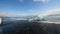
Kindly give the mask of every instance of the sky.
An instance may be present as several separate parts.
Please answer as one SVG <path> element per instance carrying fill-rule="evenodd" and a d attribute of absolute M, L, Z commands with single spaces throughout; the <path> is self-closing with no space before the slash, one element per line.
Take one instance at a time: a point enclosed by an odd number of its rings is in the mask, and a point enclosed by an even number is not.
<path fill-rule="evenodd" d="M 12 14 L 10 15 L 14 14 L 15 15 L 30 15 L 28 14 L 33 15 L 39 14 L 46 11 L 48 12 L 45 13 L 49 12 L 51 12 L 47 10 L 51 10 L 60 9 L 60 0 L 0 0 L 0 13 Z"/>

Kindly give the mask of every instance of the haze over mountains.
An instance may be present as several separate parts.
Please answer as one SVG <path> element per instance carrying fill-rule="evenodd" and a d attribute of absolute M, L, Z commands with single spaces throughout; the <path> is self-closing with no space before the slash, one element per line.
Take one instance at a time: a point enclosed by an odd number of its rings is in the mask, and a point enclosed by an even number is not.
<path fill-rule="evenodd" d="M 53 10 L 49 10 L 41 13 L 37 15 L 25 15 L 27 16 L 19 15 L 9 14 L 5 12 L 0 12 L 0 17 L 1 17 L 5 20 L 14 20 L 27 19 L 34 19 L 40 17 L 38 18 L 43 18 L 47 20 L 52 21 L 60 22 L 60 9 L 55 9 Z"/>
<path fill-rule="evenodd" d="M 60 22 L 60 14 L 52 14 L 54 15 L 49 15 L 44 19 L 46 19 L 53 22 Z"/>
<path fill-rule="evenodd" d="M 35 15 L 31 15 L 27 16 L 20 15 L 18 16 L 19 15 L 9 14 L 5 12 L 0 12 L 0 17 L 4 23 L 13 21 L 18 20 L 23 20 L 34 19 L 38 16 Z"/>

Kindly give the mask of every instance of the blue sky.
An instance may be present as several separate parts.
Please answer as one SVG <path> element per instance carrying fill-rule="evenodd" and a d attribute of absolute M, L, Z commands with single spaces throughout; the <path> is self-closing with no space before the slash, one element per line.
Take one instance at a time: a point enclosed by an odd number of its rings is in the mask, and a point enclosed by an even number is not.
<path fill-rule="evenodd" d="M 25 15 L 30 14 L 37 14 L 43 11 L 51 10 L 52 9 L 56 9 L 60 8 L 60 0 L 0 0 L 0 12 L 6 12 L 10 14 L 20 15 L 24 15 L 27 14 Z"/>

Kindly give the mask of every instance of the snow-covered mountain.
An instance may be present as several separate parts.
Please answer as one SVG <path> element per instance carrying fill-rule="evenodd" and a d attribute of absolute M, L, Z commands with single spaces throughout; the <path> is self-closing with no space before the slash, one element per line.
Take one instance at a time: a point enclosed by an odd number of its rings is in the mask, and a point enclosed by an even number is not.
<path fill-rule="evenodd" d="M 48 21 L 52 21 L 52 22 L 60 22 L 60 10 L 59 11 L 57 10 L 56 11 L 54 10 L 51 14 L 48 15 L 48 14 L 44 17 L 46 20 L 48 20 Z M 54 12 L 55 11 L 55 12 Z"/>
<path fill-rule="evenodd" d="M 22 16 L 18 15 L 20 16 L 14 14 L 13 16 L 13 14 L 9 14 L 5 12 L 0 12 L 0 17 L 2 20 L 2 22 L 9 22 L 17 20 L 25 20 L 34 19 L 38 16 L 34 15 L 28 15 L 24 16 L 20 15 Z"/>

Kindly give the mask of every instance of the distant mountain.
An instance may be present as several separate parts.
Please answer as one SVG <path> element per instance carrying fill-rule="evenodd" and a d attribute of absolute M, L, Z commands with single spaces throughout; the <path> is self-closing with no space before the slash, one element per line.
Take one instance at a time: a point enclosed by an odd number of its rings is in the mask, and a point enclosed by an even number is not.
<path fill-rule="evenodd" d="M 60 22 L 60 14 L 51 14 L 53 15 L 49 15 L 46 17 L 44 18 L 47 20 L 55 22 Z"/>

